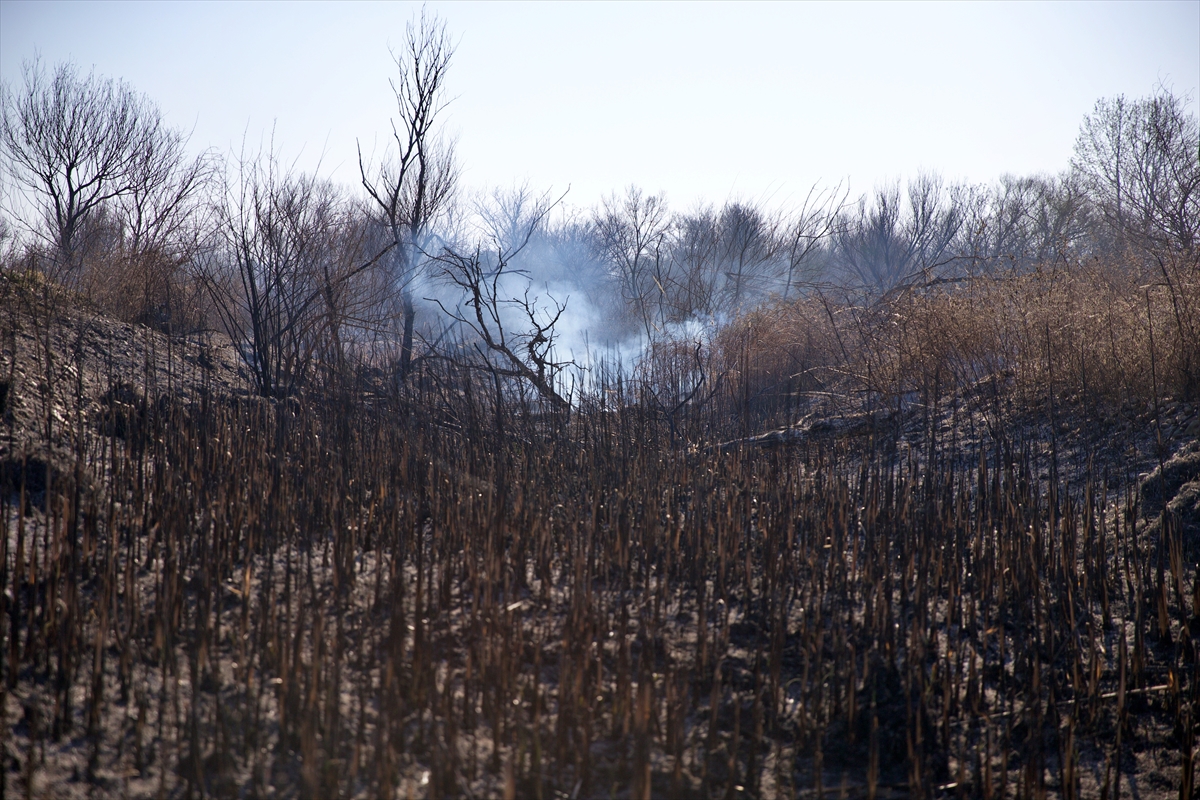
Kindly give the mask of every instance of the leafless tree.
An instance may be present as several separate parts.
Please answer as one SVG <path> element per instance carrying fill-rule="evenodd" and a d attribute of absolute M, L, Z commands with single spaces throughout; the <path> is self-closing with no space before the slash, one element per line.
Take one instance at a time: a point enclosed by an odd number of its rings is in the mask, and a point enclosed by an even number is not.
<path fill-rule="evenodd" d="M 1189 253 L 1194 251 L 1200 230 L 1200 130 L 1196 115 L 1188 113 L 1185 100 L 1162 87 L 1150 97 L 1131 101 L 1122 96 L 1100 100 L 1082 124 L 1072 163 L 1106 220 L 1119 248 L 1144 243 Z"/>
<path fill-rule="evenodd" d="M 722 210 L 718 220 L 719 249 L 718 255 L 724 280 L 722 303 L 724 309 L 731 312 L 742 309 L 749 299 L 763 296 L 773 283 L 782 243 L 777 235 L 779 222 L 751 204 L 730 201 Z"/>
<path fill-rule="evenodd" d="M 59 64 L 50 75 L 39 61 L 25 62 L 22 88 L 3 88 L 3 120 L 0 124 L 0 147 L 11 186 L 18 190 L 10 210 L 40 251 L 50 257 L 42 262 L 56 280 L 68 280 L 85 291 L 103 310 L 125 319 L 171 329 L 196 324 L 199 312 L 193 303 L 198 295 L 184 269 L 196 250 L 201 230 L 199 215 L 212 169 L 210 154 L 188 155 L 186 135 L 165 125 L 155 104 L 122 82 L 80 73 L 74 63 Z"/>
<path fill-rule="evenodd" d="M 830 240 L 843 213 L 849 190 L 840 184 L 820 189 L 816 183 L 809 190 L 799 209 L 784 226 L 783 234 L 786 257 L 786 271 L 782 296 L 786 300 L 798 284 L 815 282 L 819 268 L 815 263 L 824 245 Z"/>
<path fill-rule="evenodd" d="M 676 217 L 672 226 L 670 245 L 673 283 L 671 294 L 669 322 L 681 322 L 691 319 L 712 317 L 718 305 L 718 295 L 724 280 L 720 267 L 721 238 L 717 213 L 709 205 Z"/>
<path fill-rule="evenodd" d="M 653 340 L 660 326 L 661 316 L 654 310 L 667 295 L 663 272 L 669 263 L 666 250 L 670 219 L 664 197 L 647 194 L 631 185 L 622 196 L 612 195 L 604 200 L 593 221 L 599 246 L 612 267 L 626 302 L 634 309 L 648 341 Z"/>
<path fill-rule="evenodd" d="M 452 143 L 437 136 L 436 128 L 439 115 L 446 105 L 445 82 L 454 48 L 443 21 L 426 17 L 423 10 L 418 24 L 408 24 L 404 50 L 393 55 L 399 74 L 391 83 L 397 106 L 397 117 L 392 120 L 392 145 L 390 155 L 370 166 L 359 145 L 359 164 L 361 181 L 381 222 L 389 234 L 391 248 L 388 263 L 401 298 L 403 328 L 398 368 L 401 381 L 407 376 L 412 360 L 416 311 L 413 299 L 414 284 L 426 250 L 430 227 L 452 202 L 458 175 Z"/>
<path fill-rule="evenodd" d="M 839 186 L 824 192 L 812 189 L 798 213 L 789 218 L 746 202 L 730 201 L 718 210 L 704 205 L 689 213 L 670 216 L 660 198 L 646 196 L 639 190 L 631 187 L 624 196 L 608 198 L 594 217 L 593 226 L 599 247 L 621 289 L 621 295 L 632 310 L 649 342 L 661 336 L 665 326 L 682 323 L 711 325 L 767 299 L 772 293 L 786 295 L 803 280 L 810 280 L 818 269 L 817 257 L 833 230 L 846 196 Z"/>
<path fill-rule="evenodd" d="M 1086 247 L 1087 217 L 1084 206 L 1084 193 L 1070 174 L 1056 176 L 1022 176 L 1004 175 L 992 186 L 973 190 L 958 200 L 963 207 L 962 242 L 957 246 L 964 260 L 973 270 L 986 272 L 999 268 L 1024 271 L 1038 264 L 1081 255 Z"/>
<path fill-rule="evenodd" d="M 364 250 L 364 223 L 357 221 L 332 184 L 282 167 L 274 153 L 238 159 L 236 175 L 226 177 L 224 202 L 218 207 L 218 237 L 204 275 L 223 326 L 241 351 L 263 396 L 289 396 L 305 382 L 317 352 L 332 352 L 331 361 L 341 361 L 343 327 L 354 312 L 354 281 L 377 265 L 393 248 L 388 244 L 368 260 L 358 261 Z"/>
<path fill-rule="evenodd" d="M 479 246 L 463 253 L 448 246 L 435 258 L 445 279 L 464 293 L 457 307 L 450 308 L 441 300 L 433 299 L 448 317 L 461 326 L 468 335 L 467 343 L 476 357 L 467 364 L 487 372 L 496 382 L 498 392 L 503 378 L 528 382 L 543 399 L 560 408 L 570 407 L 559 386 L 560 376 L 575 363 L 560 359 L 556 351 L 556 326 L 566 309 L 566 303 L 549 296 L 547 304 L 534 294 L 526 276 L 511 266 L 528 244 L 553 205 L 543 199 L 514 219 L 525 220 L 523 232 L 509 228 L 505 233 L 518 236 L 514 239 L 492 238 L 493 250 L 486 252 Z"/>
<path fill-rule="evenodd" d="M 1076 145 L 1072 166 L 1083 176 L 1091 196 L 1103 213 L 1110 229 L 1117 237 L 1121 237 L 1126 229 L 1126 201 L 1128 193 L 1130 135 L 1134 126 L 1134 110 L 1131 103 L 1122 95 L 1115 98 L 1098 100 L 1092 114 L 1085 117 Z"/>
<path fill-rule="evenodd" d="M 181 302 L 174 294 L 186 288 L 180 274 L 196 255 L 209 222 L 205 214 L 208 190 L 215 176 L 216 161 L 208 151 L 192 158 L 185 152 L 186 142 L 181 136 L 159 138 L 139 152 L 133 167 L 132 189 L 112 202 L 114 215 L 121 226 L 122 238 L 120 257 L 127 269 L 130 280 L 123 281 L 127 290 L 140 290 L 140 297 L 134 298 L 137 320 L 174 328 L 177 322 L 173 317 L 195 311 L 180 308 Z"/>
<path fill-rule="evenodd" d="M 662 277 L 655 286 L 662 285 L 670 314 L 663 317 L 670 322 L 704 319 L 712 320 L 736 313 L 769 295 L 785 277 L 786 269 L 783 260 L 788 247 L 781 217 L 765 214 L 759 207 L 735 201 L 727 203 L 719 212 L 707 207 L 673 218 L 668 241 L 667 269 L 660 270 Z"/>
<path fill-rule="evenodd" d="M 865 197 L 861 198 L 854 213 L 843 218 L 835 239 L 837 256 L 853 281 L 869 294 L 885 293 L 923 274 L 941 267 L 954 257 L 953 245 L 961 230 L 964 217 L 955 189 L 947 190 L 939 176 L 924 174 L 909 183 L 907 193 L 902 199 L 899 184 L 886 185 L 877 189 L 871 203 Z"/>
<path fill-rule="evenodd" d="M 64 276 L 79 270 L 84 243 L 81 236 L 90 217 L 107 203 L 140 195 L 133 207 L 146 211 L 148 200 L 174 194 L 177 201 L 193 193 L 201 168 L 187 163 L 184 135 L 165 125 L 157 106 L 123 82 L 80 72 L 72 62 L 61 63 L 49 74 L 39 61 L 24 63 L 22 88 L 4 87 L 0 128 L 0 150 L 15 185 L 23 189 L 32 213 L 20 216 L 29 231 L 49 241 L 59 273 Z M 164 222 L 160 215 L 136 213 L 136 219 L 141 235 Z"/>

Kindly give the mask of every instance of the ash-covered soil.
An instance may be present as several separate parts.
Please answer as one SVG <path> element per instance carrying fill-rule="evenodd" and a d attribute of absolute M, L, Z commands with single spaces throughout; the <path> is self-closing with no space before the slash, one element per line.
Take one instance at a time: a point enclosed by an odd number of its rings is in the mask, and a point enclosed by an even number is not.
<path fill-rule="evenodd" d="M 44 491 L 44 466 L 50 466 L 52 474 L 71 468 L 82 435 L 85 447 L 95 448 L 106 436 L 123 440 L 145 415 L 148 403 L 196 403 L 206 396 L 223 399 L 253 396 L 249 375 L 228 337 L 214 331 L 182 337 L 167 336 L 143 326 L 119 322 L 91 309 L 83 299 L 60 287 L 47 285 L 38 278 L 0 274 L 0 420 L 0 480 L 9 492 L 19 488 L 21 479 L 34 483 L 26 489 L 33 492 Z M 25 467 L 31 461 L 39 467 Z"/>

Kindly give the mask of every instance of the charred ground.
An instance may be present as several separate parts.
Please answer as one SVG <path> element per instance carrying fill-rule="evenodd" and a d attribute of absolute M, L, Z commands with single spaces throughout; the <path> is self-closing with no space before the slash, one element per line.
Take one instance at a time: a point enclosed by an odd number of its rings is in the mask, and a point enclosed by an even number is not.
<path fill-rule="evenodd" d="M 4 276 L 2 571 L 4 786 L 9 795 L 35 797 L 697 797 L 896 797 L 1188 797 L 1196 719 L 1199 623 L 1196 406 L 1167 394 L 1092 406 L 1068 387 L 1022 396 L 1022 375 L 887 396 L 793 386 L 784 398 L 769 389 L 776 350 L 741 339 L 741 369 L 713 367 L 708 390 L 688 405 L 664 408 L 646 380 L 604 379 L 594 396 L 568 409 L 494 398 L 478 380 L 443 361 L 422 362 L 402 391 L 361 370 L 330 389 L 278 400 L 257 397 L 232 348 L 214 336 L 176 338 L 110 320 L 46 283 Z"/>

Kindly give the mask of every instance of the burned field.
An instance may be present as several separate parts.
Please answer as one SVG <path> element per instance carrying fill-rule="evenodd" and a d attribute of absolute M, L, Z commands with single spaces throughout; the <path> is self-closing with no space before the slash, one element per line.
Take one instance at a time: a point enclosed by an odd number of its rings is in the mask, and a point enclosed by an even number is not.
<path fill-rule="evenodd" d="M 1189 405 L 1146 409 L 1125 428 L 1050 433 L 1035 412 L 972 431 L 977 412 L 945 406 L 844 426 L 845 413 L 777 437 L 737 439 L 751 416 L 745 391 L 667 417 L 618 380 L 569 410 L 493 401 L 482 386 L 444 364 L 426 364 L 402 394 L 359 380 L 328 394 L 276 401 L 253 396 L 221 349 L 77 315 L 11 323 L 6 332 L 2 580 L 4 788 L 8 797 L 1188 797 L 1193 788 L 1200 605 L 1194 520 L 1179 512 L 1179 487 L 1195 479 Z M 1177 454 L 1147 479 L 1152 454 L 1137 450 L 1155 424 Z M 1115 443 L 1125 460 L 1100 457 Z"/>
<path fill-rule="evenodd" d="M 850 181 L 795 183 L 813 165 L 842 163 L 834 150 L 801 145 L 792 122 L 736 124 L 775 69 L 729 58 L 640 69 L 618 81 L 719 113 L 717 124 L 665 133 L 687 115 L 631 112 L 626 90 L 561 91 L 591 80 L 534 81 L 504 48 L 469 60 L 489 75 L 462 95 L 505 100 L 481 118 L 500 172 L 465 162 L 448 127 L 457 36 L 434 10 L 359 28 L 389 40 L 388 125 L 354 133 L 308 168 L 267 131 L 241 128 L 241 147 L 206 147 L 122 78 L 71 62 L 22 64 L 19 82 L 0 81 L 0 798 L 975 798 L 1193 800 L 1200 728 L 1200 122 L 1161 70 L 1151 94 L 1102 98 L 1084 116 L 1062 172 L 945 179 L 935 170 L 851 194 Z M 614 177 L 626 145 L 663 136 L 685 186 L 730 184 L 731 196 L 678 207 L 635 183 L 579 204 L 562 191 L 575 169 L 547 149 L 526 147 L 570 106 L 582 101 L 589 122 L 551 140 Z M 771 114 L 800 102 L 805 131 L 996 131 L 996 113 L 928 101 L 941 67 L 920 78 L 919 124 L 857 124 L 829 103 L 802 100 L 809 79 L 784 81 Z M 355 60 L 334 48 L 289 46 L 324 85 L 370 48 L 355 34 Z M 988 149 L 986 164 L 1010 164 L 1035 138 L 1065 135 L 1060 113 Z M 559 190 L 466 184 L 465 175 L 558 175 Z M 355 114 L 324 113 L 312 106 L 351 95 L 310 89 L 272 94 L 353 128 Z M 574 135 L 619 120 L 630 133 L 608 136 L 603 159 Z M 972 96 L 1009 98 L 1020 77 L 1008 69 Z M 1037 73 L 1060 109 L 1060 49 Z M 194 70 L 218 90 L 219 74 L 254 84 L 255 69 Z M 849 52 L 819 61 L 846 75 L 866 63 Z M 194 81 L 167 81 L 189 103 L 209 97 Z M 518 162 L 525 152 L 552 157 L 549 173 Z M 890 35 L 910 61 L 913 36 Z M 719 146 L 688 149 L 716 130 Z"/>

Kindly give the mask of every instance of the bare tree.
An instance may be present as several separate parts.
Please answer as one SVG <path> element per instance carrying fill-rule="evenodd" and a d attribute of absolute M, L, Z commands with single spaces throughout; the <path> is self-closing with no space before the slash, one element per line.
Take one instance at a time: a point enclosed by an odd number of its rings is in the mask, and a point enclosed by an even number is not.
<path fill-rule="evenodd" d="M 502 225 L 503 233 L 517 238 L 492 238 L 493 250 L 485 253 L 481 246 L 463 253 L 447 246 L 436 259 L 445 279 L 464 293 L 458 307 L 449 308 L 440 300 L 434 300 L 447 316 L 468 332 L 476 359 L 472 365 L 490 374 L 499 389 L 502 378 L 526 381 L 544 399 L 556 407 L 565 408 L 570 404 L 560 391 L 559 378 L 575 362 L 560 359 L 556 352 L 556 326 L 566 309 L 566 303 L 550 297 L 545 305 L 534 295 L 526 274 L 512 267 L 513 262 L 529 244 L 537 229 L 555 204 L 542 199 L 529 208 L 520 210 L 508 222 L 524 222 L 523 233 L 510 225 Z M 514 291 L 513 278 L 522 288 Z"/>
<path fill-rule="evenodd" d="M 776 277 L 773 273 L 780 253 L 781 242 L 777 235 L 778 222 L 754 206 L 740 202 L 729 202 L 722 210 L 718 220 L 719 252 L 720 268 L 724 278 L 723 307 L 727 312 L 737 312 L 751 298 L 763 296 Z"/>
<path fill-rule="evenodd" d="M 993 186 L 972 191 L 960 200 L 964 214 L 962 243 L 957 247 L 973 269 L 988 271 L 1000 267 L 1023 271 L 1035 265 L 1082 253 L 1080 249 L 1085 247 L 1087 221 L 1084 206 L 1084 193 L 1070 173 L 1059 176 L 1023 176 L 1003 175 Z"/>
<path fill-rule="evenodd" d="M 150 142 L 138 154 L 133 166 L 133 178 L 131 191 L 113 200 L 113 210 L 122 230 L 121 260 L 125 263 L 132 285 L 127 289 L 140 289 L 140 297 L 133 298 L 138 321 L 155 323 L 161 327 L 174 328 L 180 322 L 176 317 L 190 310 L 181 308 L 175 293 L 182 287 L 181 272 L 197 253 L 208 222 L 204 214 L 207 192 L 215 175 L 215 160 L 208 151 L 192 158 L 185 153 L 186 140 L 179 136 L 165 136 Z"/>
<path fill-rule="evenodd" d="M 445 81 L 454 48 L 444 24 L 435 17 L 427 19 L 423 10 L 418 24 L 408 24 L 404 50 L 393 56 L 400 75 L 390 83 L 397 103 L 397 117 L 392 120 L 392 152 L 373 167 L 368 165 L 359 145 L 360 180 L 390 238 L 389 266 L 401 297 L 403 330 L 398 368 L 401 381 L 408 375 L 412 359 L 415 319 L 413 289 L 424 254 L 431 225 L 452 201 L 458 175 L 452 144 L 436 136 L 436 124 L 445 104 Z"/>
<path fill-rule="evenodd" d="M 612 266 L 625 299 L 635 310 L 648 341 L 653 340 L 661 322 L 661 314 L 655 314 L 655 308 L 666 295 L 663 271 L 668 263 L 666 248 L 670 219 L 665 201 L 661 196 L 648 195 L 631 185 L 621 197 L 613 195 L 605 199 L 593 222 L 600 248 Z"/>
<path fill-rule="evenodd" d="M 719 291 L 723 282 L 720 266 L 721 239 L 717 214 L 711 207 L 706 206 L 676 217 L 672 226 L 670 247 L 674 281 L 671 293 L 671 311 L 669 322 L 679 322 L 700 317 L 711 317 L 717 308 Z"/>
<path fill-rule="evenodd" d="M 840 184 L 818 190 L 817 183 L 811 187 L 799 209 L 785 226 L 783 233 L 786 252 L 786 271 L 782 296 L 786 301 L 796 285 L 804 283 L 812 283 L 816 277 L 817 269 L 814 263 L 824 244 L 831 238 L 842 215 L 849 190 Z"/>
<path fill-rule="evenodd" d="M 911 281 L 916 276 L 943 267 L 955 255 L 953 245 L 961 230 L 964 217 L 958 191 L 954 188 L 947 190 L 939 176 L 924 174 L 909 183 L 906 195 L 902 201 L 899 184 L 892 184 L 878 188 L 871 203 L 864 197 L 860 199 L 855 213 L 842 220 L 835 241 L 838 258 L 853 280 L 868 293 L 885 292 Z"/>
<path fill-rule="evenodd" d="M 389 245 L 367 261 L 357 262 L 363 250 L 363 227 L 330 183 L 282 168 L 274 154 L 239 158 L 236 179 L 226 178 L 224 201 L 218 209 L 218 238 L 204 276 L 224 328 L 241 352 L 263 396 L 289 396 L 308 378 L 316 353 L 333 351 L 332 361 L 340 360 L 342 327 L 353 310 L 353 281 L 378 264 L 393 248 Z"/>
<path fill-rule="evenodd" d="M 1090 194 L 1106 218 L 1110 231 L 1120 237 L 1126 229 L 1125 212 L 1129 166 L 1129 135 L 1134 124 L 1132 104 L 1121 94 L 1116 98 L 1098 100 L 1091 115 L 1085 116 L 1076 145 L 1072 166 L 1085 178 Z"/>
<path fill-rule="evenodd" d="M 156 105 L 124 83 L 90 74 L 82 77 L 74 63 L 62 63 L 49 75 L 39 61 L 24 63 L 22 89 L 3 88 L 0 123 L 0 151 L 15 184 L 25 190 L 35 218 L 23 220 L 28 230 L 49 241 L 59 273 L 64 276 L 79 270 L 82 253 L 81 235 L 90 217 L 107 203 L 141 191 L 144 198 L 158 195 L 164 186 L 176 184 L 185 159 L 183 134 L 166 126 Z M 185 183 L 184 196 L 193 184 Z"/>
<path fill-rule="evenodd" d="M 810 279 L 818 268 L 816 257 L 833 230 L 846 195 L 840 188 L 810 191 L 797 215 L 772 214 L 746 202 L 730 201 L 718 210 L 706 205 L 686 214 L 669 215 L 663 202 L 632 187 L 622 197 L 608 197 L 593 219 L 594 236 L 628 304 L 650 342 L 661 336 L 664 326 L 683 323 L 713 324 L 777 293 L 786 296 L 801 280 Z"/>
<path fill-rule="evenodd" d="M 1098 101 L 1092 113 L 1084 119 L 1071 164 L 1082 177 L 1089 192 L 1105 218 L 1119 248 L 1140 242 L 1192 253 L 1200 231 L 1200 127 L 1194 114 L 1187 113 L 1185 100 L 1161 87 L 1152 97 L 1131 101 L 1122 96 Z"/>

